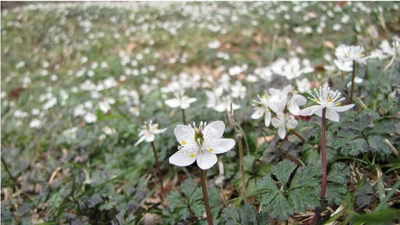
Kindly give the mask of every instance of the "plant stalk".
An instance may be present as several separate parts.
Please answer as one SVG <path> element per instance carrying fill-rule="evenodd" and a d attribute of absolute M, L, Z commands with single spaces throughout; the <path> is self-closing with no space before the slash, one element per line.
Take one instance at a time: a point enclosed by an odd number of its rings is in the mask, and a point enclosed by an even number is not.
<path fill-rule="evenodd" d="M 206 179 L 205 170 L 200 169 L 201 179 L 202 190 L 204 203 L 207 217 L 208 225 L 213 225 L 213 221 L 210 209 L 209 202 L 208 198 L 207 189 Z"/>
<path fill-rule="evenodd" d="M 186 123 L 185 112 L 183 108 L 182 111 L 182 120 L 184 125 L 186 125 Z"/>
<path fill-rule="evenodd" d="M 10 170 L 9 169 L 9 168 L 3 157 L 1 157 L 1 162 L 2 162 L 5 169 L 16 186 L 17 187 L 18 187 L 19 189 L 20 185 L 16 177 L 14 177 Z"/>
<path fill-rule="evenodd" d="M 353 60 L 353 68 L 352 72 L 351 87 L 349 100 L 349 104 L 352 104 L 353 96 L 354 88 L 355 72 L 356 66 L 356 62 L 357 61 Z"/>
<path fill-rule="evenodd" d="M 153 151 L 156 163 L 156 167 L 157 169 L 160 182 L 162 197 L 163 195 L 162 199 L 163 198 L 165 194 L 163 186 L 163 180 L 162 173 L 160 168 L 160 164 L 159 164 L 157 152 L 155 146 L 154 141 L 152 141 L 151 144 Z"/>
<path fill-rule="evenodd" d="M 305 139 L 295 130 L 294 129 L 290 129 L 291 132 L 300 139 L 301 139 L 302 142 L 305 143 Z"/>
<path fill-rule="evenodd" d="M 325 116 L 326 118 L 326 108 L 324 108 L 322 112 L 322 120 L 321 139 L 321 154 L 322 170 L 323 170 L 322 177 L 321 194 L 320 196 L 322 201 L 325 197 L 327 185 L 327 163 L 326 154 L 325 137 L 326 121 Z"/>

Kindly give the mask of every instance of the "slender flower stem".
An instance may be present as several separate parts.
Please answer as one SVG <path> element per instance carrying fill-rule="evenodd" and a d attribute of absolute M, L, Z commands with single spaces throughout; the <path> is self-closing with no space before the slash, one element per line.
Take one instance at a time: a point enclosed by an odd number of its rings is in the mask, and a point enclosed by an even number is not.
<path fill-rule="evenodd" d="M 204 203 L 207 217 L 208 225 L 213 225 L 212 215 L 211 214 L 208 197 L 207 191 L 207 187 L 206 180 L 205 170 L 200 169 L 201 179 L 202 190 Z"/>
<path fill-rule="evenodd" d="M 151 142 L 151 144 L 153 151 L 156 163 L 156 165 L 157 169 L 160 182 L 161 190 L 162 195 L 164 196 L 165 194 L 163 186 L 163 180 L 162 173 L 160 167 L 159 160 L 158 162 L 158 157 L 154 142 Z"/>
<path fill-rule="evenodd" d="M 182 111 L 182 116 L 183 124 L 186 125 L 186 123 L 185 112 L 183 108 Z"/>
<path fill-rule="evenodd" d="M 327 185 L 327 164 L 326 153 L 325 138 L 326 120 L 325 121 L 326 113 L 326 108 L 324 108 L 322 112 L 322 121 L 321 140 L 321 156 L 323 173 L 322 176 L 321 194 L 320 196 L 322 200 L 323 198 L 324 200 L 326 191 Z"/>
<path fill-rule="evenodd" d="M 294 129 L 290 129 L 290 131 L 300 139 L 301 139 L 302 142 L 305 143 L 305 139 L 295 130 Z"/>
<path fill-rule="evenodd" d="M 352 104 L 353 95 L 354 89 L 354 82 L 355 76 L 356 62 L 357 61 L 353 60 L 353 67 L 352 74 L 351 87 L 349 101 L 349 102 L 347 103 Z"/>

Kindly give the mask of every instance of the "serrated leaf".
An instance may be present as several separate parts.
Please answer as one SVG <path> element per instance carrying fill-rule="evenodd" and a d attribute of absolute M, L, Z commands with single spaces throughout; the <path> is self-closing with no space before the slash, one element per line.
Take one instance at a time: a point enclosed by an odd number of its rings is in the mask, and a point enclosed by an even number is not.
<path fill-rule="evenodd" d="M 396 133 L 400 133 L 400 119 L 396 118 L 386 118 L 376 121 L 372 129 L 368 131 L 368 134 L 383 134 Z"/>
<path fill-rule="evenodd" d="M 327 182 L 337 183 L 342 185 L 346 183 L 348 181 L 351 174 L 351 170 L 346 164 L 342 163 L 339 162 L 332 165 L 328 174 L 327 180 L 329 181 Z"/>
<path fill-rule="evenodd" d="M 386 155 L 387 154 L 391 154 L 392 152 L 389 146 L 385 143 L 385 138 L 382 136 L 372 135 L 368 137 L 368 143 L 371 151 L 377 153 Z"/>
<path fill-rule="evenodd" d="M 172 191 L 167 197 L 167 201 L 169 202 L 169 206 L 172 208 L 179 207 L 186 205 L 183 196 L 177 191 Z"/>
<path fill-rule="evenodd" d="M 271 211 L 270 214 L 273 218 L 279 218 L 283 220 L 287 220 L 289 216 L 289 215 L 293 215 L 294 211 L 293 207 L 289 204 L 288 200 L 282 195 L 278 195 L 275 200 L 274 203 L 274 204 L 269 205 L 268 210 L 269 211 Z"/>
<path fill-rule="evenodd" d="M 263 191 L 261 195 L 261 200 L 263 204 L 268 205 L 272 203 L 270 202 L 273 202 L 275 198 L 279 193 L 279 190 L 270 176 L 266 176 L 266 177 L 262 179 L 257 183 L 256 188 L 257 190 L 261 190 Z"/>
<path fill-rule="evenodd" d="M 222 212 L 222 216 L 221 216 L 223 224 L 234 225 L 240 224 L 243 225 L 257 225 L 257 213 L 251 205 L 246 204 L 237 208 L 233 208 L 229 207 L 230 208 L 225 208 Z"/>
<path fill-rule="evenodd" d="M 297 165 L 296 164 L 286 160 L 279 162 L 272 170 L 272 172 L 280 182 L 283 186 L 286 186 L 292 173 L 297 167 Z"/>
<path fill-rule="evenodd" d="M 291 205 L 292 205 L 296 211 L 303 212 L 305 212 L 307 208 L 314 208 L 319 205 L 319 196 L 315 189 L 311 188 L 299 188 L 291 191 L 290 190 L 288 200 L 290 204 Z"/>
<path fill-rule="evenodd" d="M 293 189 L 304 187 L 313 187 L 318 186 L 320 185 L 321 177 L 322 172 L 320 167 L 313 166 L 309 166 L 305 167 L 299 167 L 294 177 L 290 187 L 291 191 Z"/>
<path fill-rule="evenodd" d="M 364 111 L 360 113 L 355 120 L 349 121 L 349 123 L 347 124 L 350 129 L 362 132 L 367 128 L 372 121 L 376 115 L 374 115 L 370 112 L 369 112 Z"/>
<path fill-rule="evenodd" d="M 194 212 L 193 213 L 198 217 L 201 217 L 203 214 L 205 210 L 204 203 L 201 201 L 196 201 L 198 202 L 194 202 L 191 206 L 190 204 L 190 210 Z"/>
<path fill-rule="evenodd" d="M 363 138 L 356 138 L 358 139 L 350 140 L 347 142 L 347 146 L 345 147 L 344 151 L 347 151 L 347 154 L 349 154 L 353 156 L 355 156 L 361 153 L 365 153 L 368 152 L 369 148 L 367 141 Z M 343 150 L 342 151 L 343 153 Z"/>
<path fill-rule="evenodd" d="M 343 185 L 336 183 L 328 183 L 327 189 L 326 192 L 326 199 L 327 199 L 329 204 L 332 205 L 341 205 L 347 194 L 347 188 Z"/>
<path fill-rule="evenodd" d="M 202 192 L 200 188 L 192 179 L 186 179 L 180 186 L 180 188 L 185 196 L 188 197 L 189 201 L 189 205 L 190 204 L 197 200 L 202 199 Z"/>

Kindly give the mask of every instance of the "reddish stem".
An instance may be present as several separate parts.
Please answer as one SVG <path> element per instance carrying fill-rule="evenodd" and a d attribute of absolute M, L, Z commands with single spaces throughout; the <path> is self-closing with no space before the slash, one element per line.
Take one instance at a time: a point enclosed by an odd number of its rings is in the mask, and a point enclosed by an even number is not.
<path fill-rule="evenodd" d="M 326 155 L 325 138 L 326 120 L 325 121 L 326 113 L 326 108 L 324 108 L 322 112 L 322 121 L 321 140 L 321 152 L 322 168 L 323 172 L 322 176 L 321 195 L 321 199 L 324 199 L 325 197 L 327 185 L 327 162 Z"/>
<path fill-rule="evenodd" d="M 201 179 L 202 190 L 204 202 L 206 213 L 207 217 L 208 225 L 213 225 L 212 215 L 211 214 L 208 197 L 207 190 L 206 178 L 205 174 L 205 170 L 200 169 Z"/>
<path fill-rule="evenodd" d="M 163 197 L 165 194 L 163 186 L 163 179 L 162 174 L 159 163 L 158 158 L 157 152 L 155 147 L 154 142 L 151 142 L 152 147 L 156 163 L 156 165 L 157 169 L 160 182 L 161 189 L 162 195 Z"/>

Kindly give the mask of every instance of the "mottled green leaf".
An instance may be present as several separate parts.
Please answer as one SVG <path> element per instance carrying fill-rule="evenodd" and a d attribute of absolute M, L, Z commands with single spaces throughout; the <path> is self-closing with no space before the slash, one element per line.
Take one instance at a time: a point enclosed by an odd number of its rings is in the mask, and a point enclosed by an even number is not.
<path fill-rule="evenodd" d="M 286 160 L 279 162 L 272 170 L 272 172 L 280 182 L 283 186 L 286 186 L 292 173 L 297 167 L 297 165 L 296 164 Z"/>

